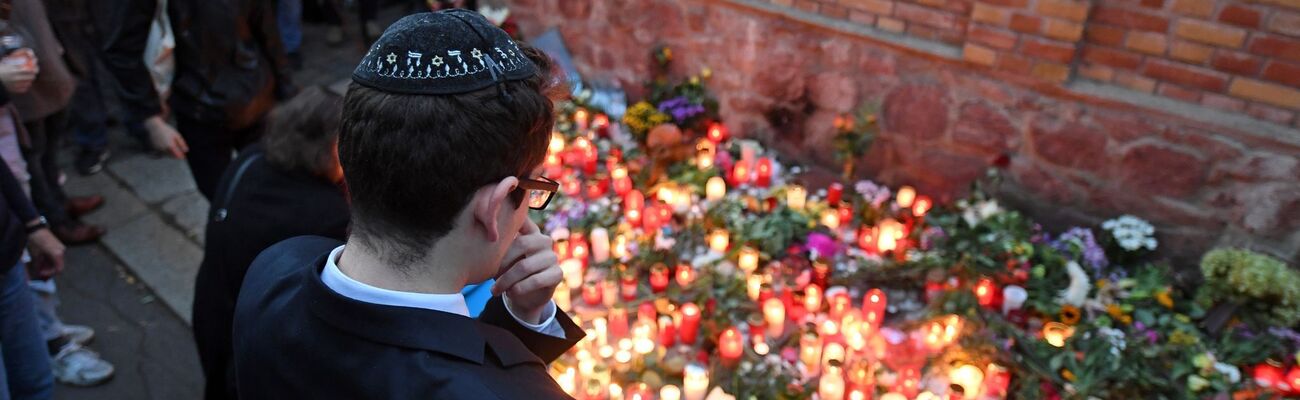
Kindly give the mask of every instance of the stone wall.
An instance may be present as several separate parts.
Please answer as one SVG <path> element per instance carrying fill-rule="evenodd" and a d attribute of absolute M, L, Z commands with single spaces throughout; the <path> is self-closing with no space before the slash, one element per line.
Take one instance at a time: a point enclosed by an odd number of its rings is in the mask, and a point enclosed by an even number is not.
<path fill-rule="evenodd" d="M 861 175 L 894 185 L 911 184 L 941 199 L 954 199 L 1000 155 L 1010 155 L 1009 180 L 998 194 L 1010 203 L 1053 226 L 1096 222 L 1128 212 L 1151 220 L 1162 229 L 1162 249 L 1185 267 L 1212 245 L 1241 245 L 1293 260 L 1300 258 L 1300 132 L 1293 125 L 1294 109 L 1283 106 L 1300 102 L 1293 75 L 1282 75 L 1292 83 L 1269 84 L 1276 96 L 1231 97 L 1237 81 L 1260 82 L 1261 74 L 1224 83 L 1226 94 L 1198 88 L 1196 103 L 1166 99 L 1166 79 L 1183 80 L 1182 73 L 1150 72 L 1164 59 L 1154 59 L 1133 71 L 1088 62 L 1091 46 L 1130 53 L 1091 37 L 1090 19 L 1109 6 L 1069 6 L 1061 0 L 883 0 L 891 8 L 870 19 L 852 5 L 880 6 L 870 0 L 804 2 L 782 5 L 756 0 L 514 0 L 511 7 L 527 35 L 558 27 L 586 80 L 618 83 L 634 94 L 650 73 L 649 48 L 660 43 L 673 47 L 676 72 L 686 75 L 708 67 L 714 72 L 707 85 L 718 95 L 724 120 L 735 133 L 763 140 L 801 162 L 835 168 L 830 149 L 833 118 L 866 103 L 880 103 L 883 130 L 869 154 L 859 161 Z M 967 16 L 990 7 L 1005 14 L 1010 25 L 1017 15 L 1037 17 L 1036 28 L 1000 26 L 1001 19 Z M 1104 17 L 1101 26 L 1129 27 L 1130 18 Z M 1247 35 L 1257 41 L 1281 38 L 1258 27 Z M 1132 90 L 1123 83 L 1144 78 L 1150 90 Z M 1300 56 L 1285 49 L 1260 64 Z M 938 10 L 927 16 L 905 10 L 913 5 Z M 1098 0 L 1124 9 L 1138 0 Z M 1236 102 L 1232 113 L 1203 105 Z M 954 23 L 950 28 L 935 26 L 936 19 Z M 1165 43 L 1174 47 L 1185 41 L 1172 37 Z M 1213 10 L 1223 16 L 1225 6 L 1215 3 Z M 1294 0 L 1270 0 L 1294 6 Z M 1050 48 L 1065 42 L 1069 50 Z"/>

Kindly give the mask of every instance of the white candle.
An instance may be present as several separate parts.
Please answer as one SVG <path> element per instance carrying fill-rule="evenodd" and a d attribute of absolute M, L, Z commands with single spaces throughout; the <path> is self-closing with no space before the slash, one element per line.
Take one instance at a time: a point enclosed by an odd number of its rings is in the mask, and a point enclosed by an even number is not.
<path fill-rule="evenodd" d="M 709 378 L 707 369 L 701 366 L 694 364 L 689 364 L 685 369 L 683 384 L 684 400 L 704 400 L 707 394 L 707 390 L 709 386 Z"/>
<path fill-rule="evenodd" d="M 706 184 L 706 199 L 710 201 L 715 201 L 720 200 L 726 195 L 727 189 L 725 179 L 716 176 L 709 179 Z"/>
<path fill-rule="evenodd" d="M 724 229 L 716 229 L 709 234 L 709 246 L 712 251 L 718 254 L 725 254 L 725 253 L 729 246 L 729 232 Z"/>
<path fill-rule="evenodd" d="M 908 400 L 906 396 L 895 392 L 890 392 L 883 395 L 879 400 Z"/>
<path fill-rule="evenodd" d="M 567 311 L 571 309 L 571 291 L 566 282 L 560 282 L 553 295 L 553 299 L 557 307 L 562 311 Z"/>
<path fill-rule="evenodd" d="M 666 385 L 661 388 L 659 400 L 680 400 L 681 396 L 681 390 L 677 386 L 673 385 Z"/>
<path fill-rule="evenodd" d="M 557 382 L 565 392 L 572 396 L 576 394 L 576 372 L 574 368 L 570 367 L 557 378 Z"/>
<path fill-rule="evenodd" d="M 786 314 L 784 304 L 780 299 L 773 297 L 765 301 L 763 305 L 763 311 L 767 325 L 767 333 L 769 337 L 778 338 L 784 333 Z"/>
<path fill-rule="evenodd" d="M 740 269 L 748 274 L 752 273 L 757 269 L 760 256 L 759 252 L 755 249 L 748 247 L 746 247 L 741 250 L 738 261 L 738 266 Z"/>
<path fill-rule="evenodd" d="M 911 207 L 916 197 L 916 193 L 914 188 L 910 186 L 903 186 L 898 191 L 896 197 L 896 201 L 899 207 L 904 209 Z"/>
<path fill-rule="evenodd" d="M 827 367 L 819 382 L 818 393 L 821 400 L 844 400 L 845 384 L 841 371 L 840 362 L 835 362 Z"/>
<path fill-rule="evenodd" d="M 746 281 L 746 287 L 749 298 L 754 301 L 757 301 L 761 293 L 762 286 L 764 282 L 763 276 L 758 274 L 747 276 Z"/>
<path fill-rule="evenodd" d="M 596 263 L 606 262 L 610 256 L 610 244 L 608 231 L 604 228 L 596 228 L 591 231 L 590 237 L 592 254 Z"/>
<path fill-rule="evenodd" d="M 560 265 L 565 281 L 569 287 L 581 287 L 583 278 L 582 273 L 582 261 L 577 259 L 569 259 L 563 261 Z"/>
<path fill-rule="evenodd" d="M 829 366 L 833 362 L 839 361 L 837 362 L 844 363 L 846 354 L 844 347 L 838 343 L 834 342 L 831 342 L 824 347 L 822 357 L 822 363 L 823 367 Z"/>
<path fill-rule="evenodd" d="M 804 187 L 797 185 L 792 185 L 787 188 L 787 206 L 792 209 L 797 210 L 802 210 L 806 207 L 807 191 Z"/>
<path fill-rule="evenodd" d="M 984 372 L 977 367 L 967 364 L 959 367 L 950 371 L 949 376 L 950 382 L 961 387 L 963 391 L 965 399 L 974 399 L 978 397 L 984 380 Z"/>

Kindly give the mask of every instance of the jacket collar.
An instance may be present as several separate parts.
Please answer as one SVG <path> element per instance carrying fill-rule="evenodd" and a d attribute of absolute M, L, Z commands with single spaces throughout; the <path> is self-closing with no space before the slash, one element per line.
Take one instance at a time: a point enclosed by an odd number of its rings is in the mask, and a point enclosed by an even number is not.
<path fill-rule="evenodd" d="M 482 365 L 485 360 L 485 350 L 490 346 L 499 361 L 506 367 L 529 362 L 544 364 L 519 339 L 503 329 L 481 323 L 466 316 L 434 310 L 367 303 L 346 297 L 332 290 L 322 282 L 321 277 L 329 252 L 328 251 L 315 259 L 310 268 L 302 268 L 300 277 L 304 282 L 305 291 L 300 292 L 312 313 L 332 327 L 369 340 L 394 346 L 426 350 L 451 356 Z"/>

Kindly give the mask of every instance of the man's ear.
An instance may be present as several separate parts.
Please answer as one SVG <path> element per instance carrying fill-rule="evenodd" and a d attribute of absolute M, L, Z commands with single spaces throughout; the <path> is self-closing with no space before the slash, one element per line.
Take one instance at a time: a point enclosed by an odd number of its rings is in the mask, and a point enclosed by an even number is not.
<path fill-rule="evenodd" d="M 503 179 L 495 184 L 482 188 L 476 196 L 474 212 L 475 223 L 483 225 L 488 241 L 494 242 L 500 239 L 498 223 L 498 213 L 505 207 L 510 207 L 509 196 L 519 185 L 519 179 L 512 176 Z"/>

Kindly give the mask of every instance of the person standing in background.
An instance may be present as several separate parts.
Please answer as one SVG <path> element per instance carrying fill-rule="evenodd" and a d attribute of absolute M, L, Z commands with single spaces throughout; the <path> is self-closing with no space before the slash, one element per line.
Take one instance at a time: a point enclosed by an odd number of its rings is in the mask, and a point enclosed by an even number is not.
<path fill-rule="evenodd" d="M 302 42 L 303 0 L 277 0 L 276 17 L 285 51 L 291 66 L 295 70 L 301 69 L 303 60 L 300 51 Z"/>
<path fill-rule="evenodd" d="M 172 154 L 185 157 L 200 193 L 212 200 L 221 176 L 232 160 L 232 153 L 257 140 L 261 133 L 262 120 L 277 100 L 292 97 L 295 91 L 290 75 L 291 71 L 276 21 L 275 3 L 270 1 L 242 0 L 227 2 L 203 0 L 171 0 L 165 7 L 176 38 L 175 73 L 169 102 L 178 129 L 174 129 L 163 119 L 163 109 L 143 58 L 157 4 L 156 0 L 116 0 L 118 7 L 114 25 L 119 28 L 111 34 L 105 58 L 109 68 L 121 84 L 123 102 L 131 114 L 142 118 L 153 136 L 171 136 Z M 181 138 L 170 135 L 154 135 L 154 132 L 174 132 L 178 130 Z"/>

